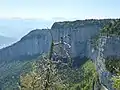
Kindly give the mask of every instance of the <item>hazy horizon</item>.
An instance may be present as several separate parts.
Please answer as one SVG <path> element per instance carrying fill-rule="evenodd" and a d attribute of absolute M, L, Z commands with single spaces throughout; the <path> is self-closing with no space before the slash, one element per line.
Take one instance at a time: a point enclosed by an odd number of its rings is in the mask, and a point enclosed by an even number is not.
<path fill-rule="evenodd" d="M 69 21 L 82 20 L 86 20 L 84 19 L 71 19 L 71 20 L 60 18 L 62 19 L 58 18 L 58 20 L 56 17 L 56 20 L 53 20 L 49 21 L 51 20 L 36 19 L 24 19 L 18 18 L 20 19 L 16 18 L 10 18 L 12 19 L 8 18 L 10 19 L 0 19 L 0 36 L 3 36 L 12 38 L 19 39 L 21 38 L 25 35 L 31 31 L 35 29 L 42 29 L 51 28 L 54 23 L 57 22 Z M 99 18 L 102 19 L 118 19 L 116 18 Z M 89 18 L 92 19 L 96 19 L 94 18 Z"/>
<path fill-rule="evenodd" d="M 120 11 L 119 13 L 120 4 L 119 6 L 120 1 L 118 0 L 62 0 L 58 1 L 54 0 L 16 0 L 2 0 L 4 1 L 0 1 L 0 35 L 11 37 L 19 38 L 23 36 L 33 29 L 38 28 L 42 29 L 43 28 L 50 28 L 54 22 L 59 21 L 72 21 L 77 20 L 92 19 L 96 19 L 119 18 L 120 16 Z"/>

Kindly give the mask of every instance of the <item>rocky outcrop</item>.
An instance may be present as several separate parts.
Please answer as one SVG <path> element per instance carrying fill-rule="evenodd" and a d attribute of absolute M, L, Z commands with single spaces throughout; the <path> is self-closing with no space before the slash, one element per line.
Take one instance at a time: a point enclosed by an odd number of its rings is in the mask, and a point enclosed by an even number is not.
<path fill-rule="evenodd" d="M 40 55 L 41 54 L 44 52 L 44 53 L 49 51 L 50 41 L 51 37 L 50 39 L 50 35 L 47 30 L 35 30 L 31 32 L 21 39 L 21 40 L 14 44 L 6 48 L 1 49 L 0 52 L 0 60 L 6 61 L 7 59 L 7 61 L 16 59 L 18 60 L 22 58 L 22 57 L 31 56 L 38 54 Z"/>
<path fill-rule="evenodd" d="M 99 77 L 102 84 L 106 86 L 108 89 L 109 90 L 114 90 L 112 86 L 112 82 L 111 77 L 112 79 L 112 73 L 111 73 L 106 69 L 105 64 L 105 58 L 109 56 L 116 56 L 117 58 L 120 57 L 120 51 L 119 53 L 120 47 L 119 48 L 120 44 L 120 37 L 118 36 L 101 36 L 98 41 L 99 45 L 98 43 L 99 46 L 98 47 L 97 56 L 94 63 L 95 63 L 95 64 L 97 71 L 98 72 L 100 77 Z"/>
<path fill-rule="evenodd" d="M 107 42 L 105 46 L 105 53 L 104 51 L 105 56 L 118 56 L 119 58 L 120 54 L 120 36 L 110 36 L 112 37 L 108 37 Z"/>

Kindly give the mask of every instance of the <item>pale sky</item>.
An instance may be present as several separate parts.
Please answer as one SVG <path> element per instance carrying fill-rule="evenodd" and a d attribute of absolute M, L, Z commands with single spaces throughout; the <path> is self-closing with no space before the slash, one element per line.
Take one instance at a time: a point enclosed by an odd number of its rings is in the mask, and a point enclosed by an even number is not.
<path fill-rule="evenodd" d="M 45 19 L 49 20 L 54 19 L 65 19 L 63 18 L 70 19 L 78 19 L 95 18 L 116 18 L 120 16 L 120 0 L 0 0 L 0 18 L 28 18 L 26 19 L 30 18 Z"/>
<path fill-rule="evenodd" d="M 53 23 L 57 21 L 73 20 L 88 19 L 94 18 L 92 19 L 109 18 L 119 18 L 120 16 L 120 0 L 0 0 L 0 35 L 15 37 L 19 38 L 23 36 L 29 32 L 30 31 L 36 28 L 44 28 L 48 27 L 50 28 Z"/>

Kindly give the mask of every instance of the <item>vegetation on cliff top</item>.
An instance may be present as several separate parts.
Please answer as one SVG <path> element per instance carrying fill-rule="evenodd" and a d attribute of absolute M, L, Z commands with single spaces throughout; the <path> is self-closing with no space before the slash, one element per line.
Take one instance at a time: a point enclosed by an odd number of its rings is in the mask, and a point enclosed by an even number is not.
<path fill-rule="evenodd" d="M 52 29 L 65 29 L 70 28 L 75 29 L 87 26 L 95 25 L 101 28 L 108 24 L 109 22 L 114 20 L 116 19 L 85 19 L 87 20 L 83 20 L 69 21 L 59 22 L 55 22 L 52 27 Z"/>
<path fill-rule="evenodd" d="M 113 20 L 108 24 L 101 30 L 101 34 L 105 34 L 110 36 L 111 35 L 118 35 L 116 36 L 120 35 L 120 19 L 117 19 Z"/>

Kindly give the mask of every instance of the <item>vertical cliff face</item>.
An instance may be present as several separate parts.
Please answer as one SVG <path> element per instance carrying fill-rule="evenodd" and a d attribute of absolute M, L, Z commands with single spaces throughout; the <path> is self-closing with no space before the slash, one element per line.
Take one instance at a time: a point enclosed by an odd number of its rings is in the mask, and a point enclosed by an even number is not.
<path fill-rule="evenodd" d="M 80 56 L 86 56 L 88 53 L 87 49 L 88 47 L 88 42 L 91 38 L 93 36 L 97 34 L 98 34 L 100 28 L 94 25 L 90 26 L 88 26 L 75 29 L 52 29 L 53 33 L 52 31 L 53 35 L 53 36 L 55 40 L 55 41 L 59 41 L 60 39 L 60 37 L 64 37 L 63 40 L 64 38 L 64 42 L 69 43 L 71 46 L 71 52 L 73 57 Z"/>
<path fill-rule="evenodd" d="M 109 23 L 109 22 L 113 20 L 109 19 L 106 19 L 104 20 L 79 20 L 71 22 L 68 21 L 64 22 L 58 22 L 54 23 L 51 29 L 54 31 L 55 35 L 54 37 L 58 37 L 59 38 L 55 38 L 58 40 L 60 39 L 60 37 L 69 36 L 71 37 L 68 37 L 64 38 L 65 41 L 71 45 L 72 58 L 73 57 L 79 56 L 82 57 L 89 57 L 95 59 L 97 58 L 95 56 L 98 54 L 94 53 L 94 56 L 92 52 L 91 41 L 90 43 L 91 39 L 92 38 L 100 33 L 100 28 L 101 30 L 104 26 L 105 25 Z"/>
<path fill-rule="evenodd" d="M 108 89 L 109 90 L 114 90 L 112 86 L 112 82 L 111 77 L 112 79 L 112 73 L 111 73 L 106 69 L 105 65 L 105 61 L 106 59 L 104 58 L 111 56 L 113 56 L 120 57 L 120 46 L 119 48 L 120 44 L 120 37 L 118 36 L 101 36 L 98 41 L 98 48 L 97 53 L 96 57 L 97 56 L 95 60 L 95 64 L 97 71 L 98 72 L 100 77 L 99 77 L 102 84 L 106 86 Z"/>
<path fill-rule="evenodd" d="M 51 38 L 49 32 L 48 34 L 48 30 L 36 30 L 29 33 L 29 34 L 24 37 L 18 42 L 14 44 L 13 45 L 8 47 L 1 50 L 0 51 L 0 60 L 9 60 L 7 61 L 11 60 L 18 59 L 18 60 L 22 58 L 22 57 L 31 56 L 39 54 L 39 55 L 43 53 L 45 53 L 49 51 L 49 49 Z"/>
<path fill-rule="evenodd" d="M 110 36 L 112 37 L 108 37 L 107 42 L 105 48 L 105 53 L 104 51 L 105 56 L 120 56 L 120 50 L 119 52 L 120 48 L 120 37 L 118 36 Z"/>
<path fill-rule="evenodd" d="M 101 83 L 106 86 L 106 88 L 110 89 L 108 90 L 113 90 L 112 87 L 111 80 L 110 82 L 111 77 L 111 73 L 108 73 L 110 72 L 106 70 L 105 63 L 105 57 L 104 59 L 105 55 L 105 53 L 104 55 L 105 51 L 109 51 L 104 49 L 106 49 L 106 44 L 108 40 L 108 37 L 107 36 L 103 36 L 99 38 L 98 43 L 99 43 L 98 46 L 98 52 L 97 57 L 95 61 L 95 65 L 98 73 L 99 74 L 99 78 Z"/>
<path fill-rule="evenodd" d="M 51 37 L 50 33 L 48 29 L 44 29 L 40 30 L 33 30 L 33 31 L 29 33 L 18 42 L 14 44 L 13 45 L 8 47 L 1 50 L 0 51 L 0 60 L 10 60 L 19 58 L 25 56 L 32 56 L 38 54 L 47 53 L 49 50 L 50 49 Z M 57 42 L 59 42 L 61 37 L 63 37 L 64 42 L 69 43 L 71 46 L 71 53 L 72 57 L 76 57 L 78 56 L 82 57 L 86 56 L 87 57 L 90 52 L 89 51 L 89 41 L 91 38 L 92 37 L 99 33 L 99 30 L 103 27 L 99 25 L 101 24 L 93 24 L 95 23 L 88 25 L 82 25 L 78 28 L 73 27 L 61 28 L 56 28 L 60 26 L 52 25 L 55 26 L 50 29 L 52 33 L 54 41 Z M 59 25 L 61 25 L 60 23 Z"/>
<path fill-rule="evenodd" d="M 18 42 L 6 48 L 0 50 L 0 60 L 13 60 L 20 59 L 22 57 L 30 56 L 39 55 L 43 53 L 47 53 L 49 50 L 50 49 L 51 37 L 49 30 L 52 32 L 53 38 L 55 42 L 59 42 L 61 37 L 63 37 L 63 41 L 68 44 L 72 46 L 71 47 L 70 49 L 72 57 L 78 57 L 76 56 L 83 57 L 93 57 L 93 59 L 95 59 L 94 54 L 96 54 L 95 52 L 93 55 L 92 51 L 92 47 L 91 49 L 90 42 L 91 38 L 98 34 L 99 34 L 100 29 L 102 29 L 104 25 L 110 22 L 111 20 L 107 19 L 109 20 L 105 19 L 107 20 L 84 20 L 69 22 L 60 22 L 54 23 L 51 29 L 44 29 L 40 30 L 38 29 L 33 31 L 29 33 L 25 36 Z M 114 54 L 114 51 L 106 51 L 107 55 L 109 52 L 109 54 L 113 52 Z M 108 48 L 112 46 L 113 45 L 109 45 Z"/>

